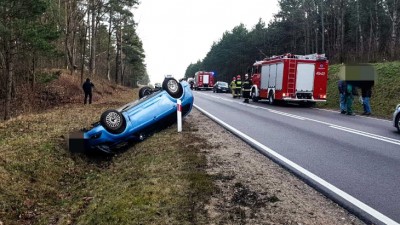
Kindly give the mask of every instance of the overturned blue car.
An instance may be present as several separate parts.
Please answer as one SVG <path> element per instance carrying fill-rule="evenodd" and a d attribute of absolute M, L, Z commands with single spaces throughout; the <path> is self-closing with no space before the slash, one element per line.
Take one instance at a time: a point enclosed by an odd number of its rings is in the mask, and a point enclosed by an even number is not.
<path fill-rule="evenodd" d="M 84 131 L 81 138 L 74 137 L 70 138 L 69 147 L 72 152 L 77 145 L 72 144 L 71 140 L 81 139 L 84 143 L 85 151 L 90 150 L 99 150 L 107 153 L 111 153 L 116 149 L 123 145 L 131 141 L 139 141 L 143 140 L 148 136 L 157 131 L 173 124 L 177 122 L 177 100 L 181 99 L 182 116 L 186 116 L 192 109 L 194 99 L 189 84 L 185 81 L 178 82 L 177 80 L 171 77 L 166 77 L 163 82 L 161 88 L 157 89 L 151 89 L 147 87 L 143 88 L 139 91 L 140 95 L 140 99 L 127 104 L 117 109 L 109 110 L 105 111 L 101 116 L 99 121 L 93 124 L 91 129 Z"/>

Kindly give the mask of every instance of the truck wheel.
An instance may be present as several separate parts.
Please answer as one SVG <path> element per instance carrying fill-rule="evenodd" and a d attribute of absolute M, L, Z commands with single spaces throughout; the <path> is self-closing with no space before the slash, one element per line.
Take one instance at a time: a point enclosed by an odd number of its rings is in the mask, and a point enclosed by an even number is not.
<path fill-rule="evenodd" d="M 400 133 L 400 113 L 398 113 L 395 119 L 395 121 L 396 127 L 399 133 Z"/>
<path fill-rule="evenodd" d="M 109 132 L 114 134 L 118 134 L 123 132 L 125 130 L 126 126 L 126 122 L 124 117 L 119 111 L 115 110 L 108 110 L 102 114 L 100 120 L 100 124 Z"/>
<path fill-rule="evenodd" d="M 152 91 L 150 87 L 142 87 L 139 91 L 139 99 L 140 99 L 148 95 L 152 94 Z"/>
<path fill-rule="evenodd" d="M 182 96 L 183 92 L 183 88 L 182 86 L 176 79 L 172 78 L 166 78 L 163 83 L 162 85 L 163 89 L 167 91 L 168 94 L 174 98 L 178 98 Z"/>
<path fill-rule="evenodd" d="M 274 95 L 273 97 L 273 92 L 270 92 L 268 96 L 268 100 L 270 105 L 274 105 L 275 104 Z"/>
<path fill-rule="evenodd" d="M 258 102 L 258 98 L 255 93 L 254 88 L 251 93 L 251 97 L 253 102 Z"/>

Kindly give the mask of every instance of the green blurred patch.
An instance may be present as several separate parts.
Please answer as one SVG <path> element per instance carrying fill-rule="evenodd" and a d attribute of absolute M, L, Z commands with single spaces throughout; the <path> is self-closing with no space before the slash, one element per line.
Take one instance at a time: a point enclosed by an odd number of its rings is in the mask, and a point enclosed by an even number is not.
<path fill-rule="evenodd" d="M 392 116 L 395 106 L 400 103 L 400 62 L 388 62 L 384 63 L 379 63 L 371 64 L 375 67 L 377 74 L 377 81 L 372 90 L 371 105 L 373 116 L 390 119 Z M 327 108 L 339 110 L 339 96 L 337 84 L 339 77 L 339 71 L 342 65 L 330 65 L 329 69 L 327 93 L 327 103 L 318 103 L 317 106 L 323 108 Z M 356 97 L 354 103 L 354 109 L 356 113 L 361 114 L 363 111 L 362 105 L 358 102 L 358 97 Z M 359 90 L 360 96 L 362 92 Z"/>
<path fill-rule="evenodd" d="M 59 78 L 61 74 L 61 71 L 42 71 L 35 74 L 36 75 L 36 79 L 37 83 L 45 84 L 50 82 Z"/>

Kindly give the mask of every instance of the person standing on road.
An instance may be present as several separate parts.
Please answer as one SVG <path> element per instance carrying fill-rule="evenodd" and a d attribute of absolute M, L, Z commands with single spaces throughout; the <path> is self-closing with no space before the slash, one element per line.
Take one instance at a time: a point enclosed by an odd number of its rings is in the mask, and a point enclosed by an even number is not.
<path fill-rule="evenodd" d="M 354 97 L 353 94 L 355 91 L 355 86 L 352 84 L 348 82 L 345 83 L 347 83 L 346 87 L 346 115 L 356 115 L 353 113 L 353 109 L 352 109 Z"/>
<path fill-rule="evenodd" d="M 240 98 L 241 94 L 241 85 L 242 87 L 241 76 L 239 75 L 237 75 L 235 85 L 235 96 L 239 98 Z"/>
<path fill-rule="evenodd" d="M 84 104 L 88 103 L 87 102 L 87 98 L 89 98 L 89 104 L 93 103 L 92 102 L 92 89 L 94 88 L 94 84 L 91 82 L 89 78 L 87 78 L 83 85 L 82 86 L 82 87 L 84 91 L 85 96 L 84 99 Z"/>
<path fill-rule="evenodd" d="M 236 93 L 235 95 L 236 89 L 236 78 L 234 75 L 233 79 L 230 84 L 230 87 L 233 98 L 236 98 Z"/>
<path fill-rule="evenodd" d="M 361 87 L 362 98 L 363 108 L 364 110 L 363 115 L 371 115 L 370 99 L 372 94 L 372 89 L 371 85 L 363 85 L 365 86 Z"/>
<path fill-rule="evenodd" d="M 242 84 L 242 92 L 244 100 L 245 103 L 249 103 L 250 94 L 251 92 L 252 82 L 249 78 L 249 75 L 247 74 L 245 74 L 245 78 Z"/>
<path fill-rule="evenodd" d="M 341 114 L 345 114 L 346 112 L 346 82 L 343 80 L 339 80 L 338 83 L 339 97 L 340 95 L 339 101 L 340 99 L 340 106 Z"/>

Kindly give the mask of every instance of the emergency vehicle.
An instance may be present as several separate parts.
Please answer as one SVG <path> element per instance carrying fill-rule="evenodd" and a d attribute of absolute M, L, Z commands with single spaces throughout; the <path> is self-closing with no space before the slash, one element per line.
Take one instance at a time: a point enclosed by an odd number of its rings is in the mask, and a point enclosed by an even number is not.
<path fill-rule="evenodd" d="M 277 100 L 311 105 L 317 102 L 326 102 L 328 66 L 328 61 L 324 54 L 296 55 L 288 53 L 283 55 L 273 56 L 260 61 L 256 61 L 253 65 L 251 73 L 253 85 L 251 91 L 251 97 L 254 102 L 263 99 L 268 99 L 270 104 L 274 104 Z"/>
<path fill-rule="evenodd" d="M 194 76 L 195 81 L 194 86 L 195 90 L 203 89 L 210 90 L 213 88 L 214 84 L 214 73 L 212 72 L 199 71 L 195 73 L 195 78 Z"/>

